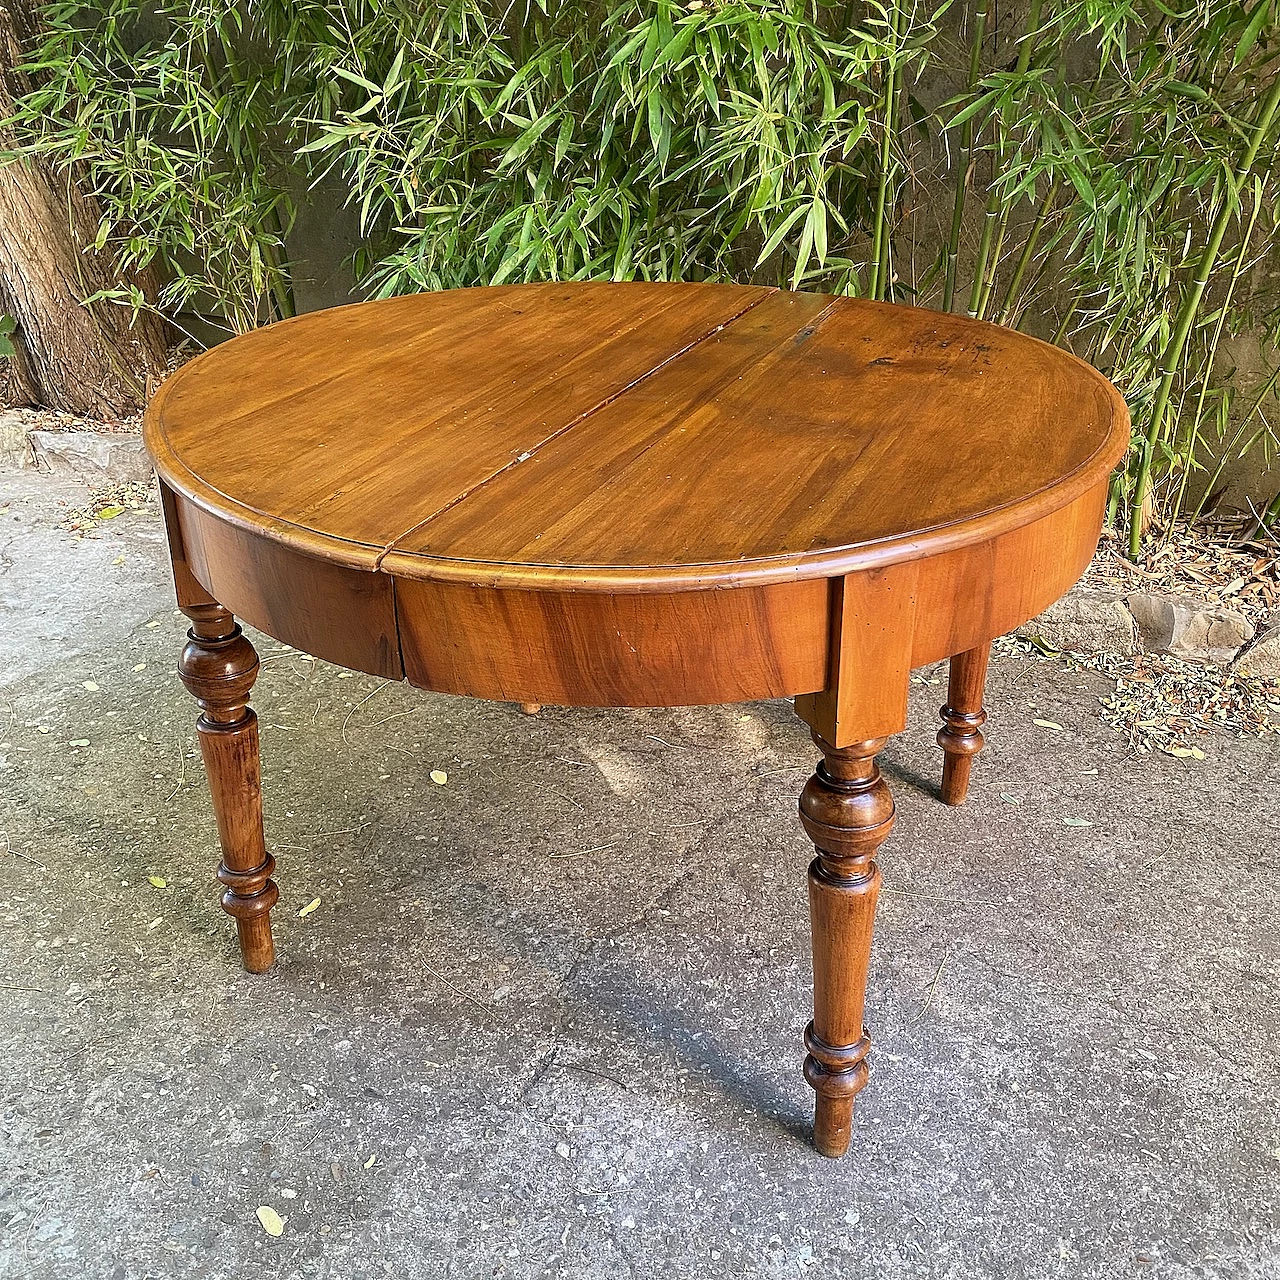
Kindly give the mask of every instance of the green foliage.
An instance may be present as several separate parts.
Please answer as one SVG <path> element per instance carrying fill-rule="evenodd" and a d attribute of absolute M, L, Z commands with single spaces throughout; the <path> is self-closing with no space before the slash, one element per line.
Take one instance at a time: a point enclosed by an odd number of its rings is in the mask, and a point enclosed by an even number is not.
<path fill-rule="evenodd" d="M 1258 325 L 1274 337 L 1278 310 L 1254 279 L 1277 222 L 1277 1 L 1031 0 L 1022 8 L 932 0 L 905 6 L 819 0 L 319 0 L 54 0 L 19 121 L 24 147 L 85 174 L 105 209 L 100 234 L 132 265 L 162 268 L 162 308 L 216 310 L 238 331 L 293 310 L 286 237 L 307 190 L 322 180 L 348 190 L 364 233 L 355 264 L 369 294 L 545 278 L 739 279 L 952 306 L 1063 342 L 1111 372 L 1134 409 L 1136 450 L 1112 497 L 1137 536 L 1151 504 L 1168 520 L 1182 504 L 1205 438 L 1234 431 L 1229 450 L 1269 450 L 1275 442 L 1262 395 L 1241 405 L 1222 342 Z"/>
<path fill-rule="evenodd" d="M 840 288 L 855 268 L 831 255 L 832 242 L 868 232 L 864 206 L 877 180 L 879 144 L 872 117 L 887 60 L 895 53 L 889 17 L 873 9 L 861 26 L 842 27 L 821 3 L 803 0 L 686 5 L 629 2 L 607 5 L 560 3 L 502 24 L 503 6 L 407 7 L 389 24 L 386 10 L 352 8 L 342 29 L 334 29 L 326 78 L 346 89 L 338 101 L 323 103 L 305 122 L 313 136 L 304 153 L 340 173 L 354 193 L 366 232 L 391 231 L 390 242 L 369 266 L 369 279 L 378 293 L 543 278 L 729 279 L 755 273 L 795 285 L 823 277 Z"/>
<path fill-rule="evenodd" d="M 289 312 L 292 307 L 282 243 L 296 211 L 289 184 L 293 100 L 290 57 L 276 58 L 277 48 L 303 48 L 311 37 L 302 24 L 281 26 L 293 5 L 239 7 L 214 0 L 159 8 L 123 0 L 84 4 L 72 0 L 44 8 L 47 33 L 28 70 L 37 86 L 20 106 L 28 149 L 80 170 L 104 208 L 96 247 L 111 244 L 124 267 L 143 271 L 158 261 L 167 277 L 158 305 L 170 315 L 192 305 L 220 312 L 237 332 Z"/>
<path fill-rule="evenodd" d="M 0 313 L 0 358 L 12 357 L 16 354 L 14 345 L 12 341 L 13 336 L 16 331 L 16 322 L 11 316 Z"/>

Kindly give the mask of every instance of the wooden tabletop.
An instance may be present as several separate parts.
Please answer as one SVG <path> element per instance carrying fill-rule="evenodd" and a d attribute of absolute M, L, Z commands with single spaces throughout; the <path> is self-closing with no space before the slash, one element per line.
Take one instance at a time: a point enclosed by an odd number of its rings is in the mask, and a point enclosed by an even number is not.
<path fill-rule="evenodd" d="M 313 313 L 250 333 L 198 357 L 167 381 L 147 414 L 147 441 L 164 477 L 180 494 L 225 518 L 324 559 L 412 578 L 495 585 L 643 591 L 827 576 L 965 546 L 1059 508 L 1106 477 L 1129 445 L 1125 403 L 1103 377 L 1066 352 L 1010 330 L 935 311 L 746 286 L 662 284 L 542 284 L 424 294 Z"/>

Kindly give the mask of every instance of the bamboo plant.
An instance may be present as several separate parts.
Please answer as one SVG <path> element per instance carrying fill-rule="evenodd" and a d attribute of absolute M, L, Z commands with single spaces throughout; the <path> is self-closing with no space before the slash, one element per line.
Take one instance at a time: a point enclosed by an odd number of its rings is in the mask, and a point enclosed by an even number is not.
<path fill-rule="evenodd" d="M 1226 456 L 1273 447 L 1272 378 L 1257 400 L 1232 376 L 1225 345 L 1243 329 L 1274 337 L 1280 306 L 1257 268 L 1276 229 L 1280 99 L 1278 0 L 1190 0 L 1178 10 L 1154 0 L 1028 0 L 1018 8 L 983 0 L 564 0 L 321 0 L 305 6 L 270 0 L 53 0 L 30 70 L 35 87 L 14 121 L 24 147 L 86 175 L 104 210 L 100 234 L 130 265 L 161 268 L 165 312 L 204 311 L 238 331 L 291 313 L 300 265 L 289 256 L 297 210 L 341 192 L 360 227 L 352 269 L 367 295 L 531 279 L 732 279 L 904 300 L 1012 323 L 1091 359 L 1117 381 L 1134 411 L 1135 448 L 1112 493 L 1112 510 L 1136 556 L 1149 532 L 1206 506 Z"/>

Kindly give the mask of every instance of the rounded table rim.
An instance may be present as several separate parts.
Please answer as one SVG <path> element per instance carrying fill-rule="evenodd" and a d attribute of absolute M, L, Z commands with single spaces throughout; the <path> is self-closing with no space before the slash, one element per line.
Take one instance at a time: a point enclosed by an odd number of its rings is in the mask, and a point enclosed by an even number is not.
<path fill-rule="evenodd" d="M 1020 339 L 1044 346 L 1104 388 L 1113 409 L 1109 433 L 1093 454 L 1062 477 L 1032 492 L 972 516 L 871 541 L 798 553 L 729 561 L 659 565 L 562 564 L 465 559 L 354 541 L 316 530 L 257 509 L 225 493 L 191 470 L 170 444 L 161 418 L 167 395 L 189 369 L 203 362 L 203 353 L 168 378 L 148 405 L 143 424 L 144 442 L 162 481 L 179 496 L 239 529 L 261 535 L 305 555 L 359 569 L 381 571 L 407 579 L 514 589 L 635 593 L 713 589 L 833 577 L 926 558 L 985 541 L 1048 516 L 1105 481 L 1130 447 L 1130 418 L 1124 398 L 1103 374 L 1070 352 L 1019 331 Z M 278 322 L 270 329 L 314 320 L 325 312 L 319 310 Z M 381 305 L 378 300 L 325 309 L 331 311 Z"/>

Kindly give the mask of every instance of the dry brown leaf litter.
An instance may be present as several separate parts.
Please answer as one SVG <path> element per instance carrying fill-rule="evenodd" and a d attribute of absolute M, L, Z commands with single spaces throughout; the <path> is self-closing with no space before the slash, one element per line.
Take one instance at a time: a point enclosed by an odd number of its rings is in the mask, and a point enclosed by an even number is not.
<path fill-rule="evenodd" d="M 145 507 L 152 486 L 149 482 L 135 481 L 124 481 L 105 484 L 91 489 L 82 507 L 68 507 L 59 523 L 60 527 L 80 537 L 85 536 L 107 522 L 130 510 L 137 510 Z"/>
<path fill-rule="evenodd" d="M 1125 558 L 1121 541 L 1112 533 L 1106 534 L 1081 583 L 1084 589 L 1095 593 L 1125 596 L 1136 593 L 1187 597 L 1238 611 L 1256 625 L 1280 608 L 1280 539 L 1265 530 L 1254 530 L 1254 517 L 1233 515 L 1203 521 L 1194 526 L 1178 525 L 1156 541 L 1138 565 Z"/>
<path fill-rule="evenodd" d="M 46 408 L 18 408 L 9 411 L 19 414 L 26 430 L 54 433 L 85 431 L 103 435 L 137 435 L 141 432 L 142 414 L 138 413 L 117 422 L 109 422 L 93 418 L 87 418 Z"/>
<path fill-rule="evenodd" d="M 1075 669 L 1096 671 L 1115 682 L 1115 692 L 1099 698 L 1104 721 L 1121 733 L 1132 748 L 1142 753 L 1158 750 L 1174 756 L 1199 758 L 1203 753 L 1195 738 L 1216 728 L 1242 738 L 1280 733 L 1280 684 L 1215 666 L 1191 663 L 1169 655 L 1084 654 L 1067 651 L 1054 654 L 1021 637 L 1007 636 L 996 642 L 997 652 L 1044 659 L 1056 657 Z"/>
<path fill-rule="evenodd" d="M 1115 692 L 1100 698 L 1104 718 L 1138 752 L 1157 750 L 1179 757 L 1204 758 L 1195 738 L 1216 728 L 1241 737 L 1280 734 L 1280 683 L 1212 665 L 1193 663 L 1170 655 L 1060 652 L 1046 649 L 1042 644 L 1011 636 L 996 642 L 997 651 L 1027 657 L 1058 658 L 1076 669 L 1096 671 L 1114 682 Z M 1175 527 L 1154 543 L 1140 565 L 1128 561 L 1116 536 L 1107 533 L 1081 582 L 1084 589 L 1100 594 L 1122 596 L 1139 593 L 1173 596 L 1234 609 L 1260 628 L 1274 624 L 1280 612 L 1280 539 L 1266 529 L 1256 529 L 1254 517 L 1231 515 Z"/>

